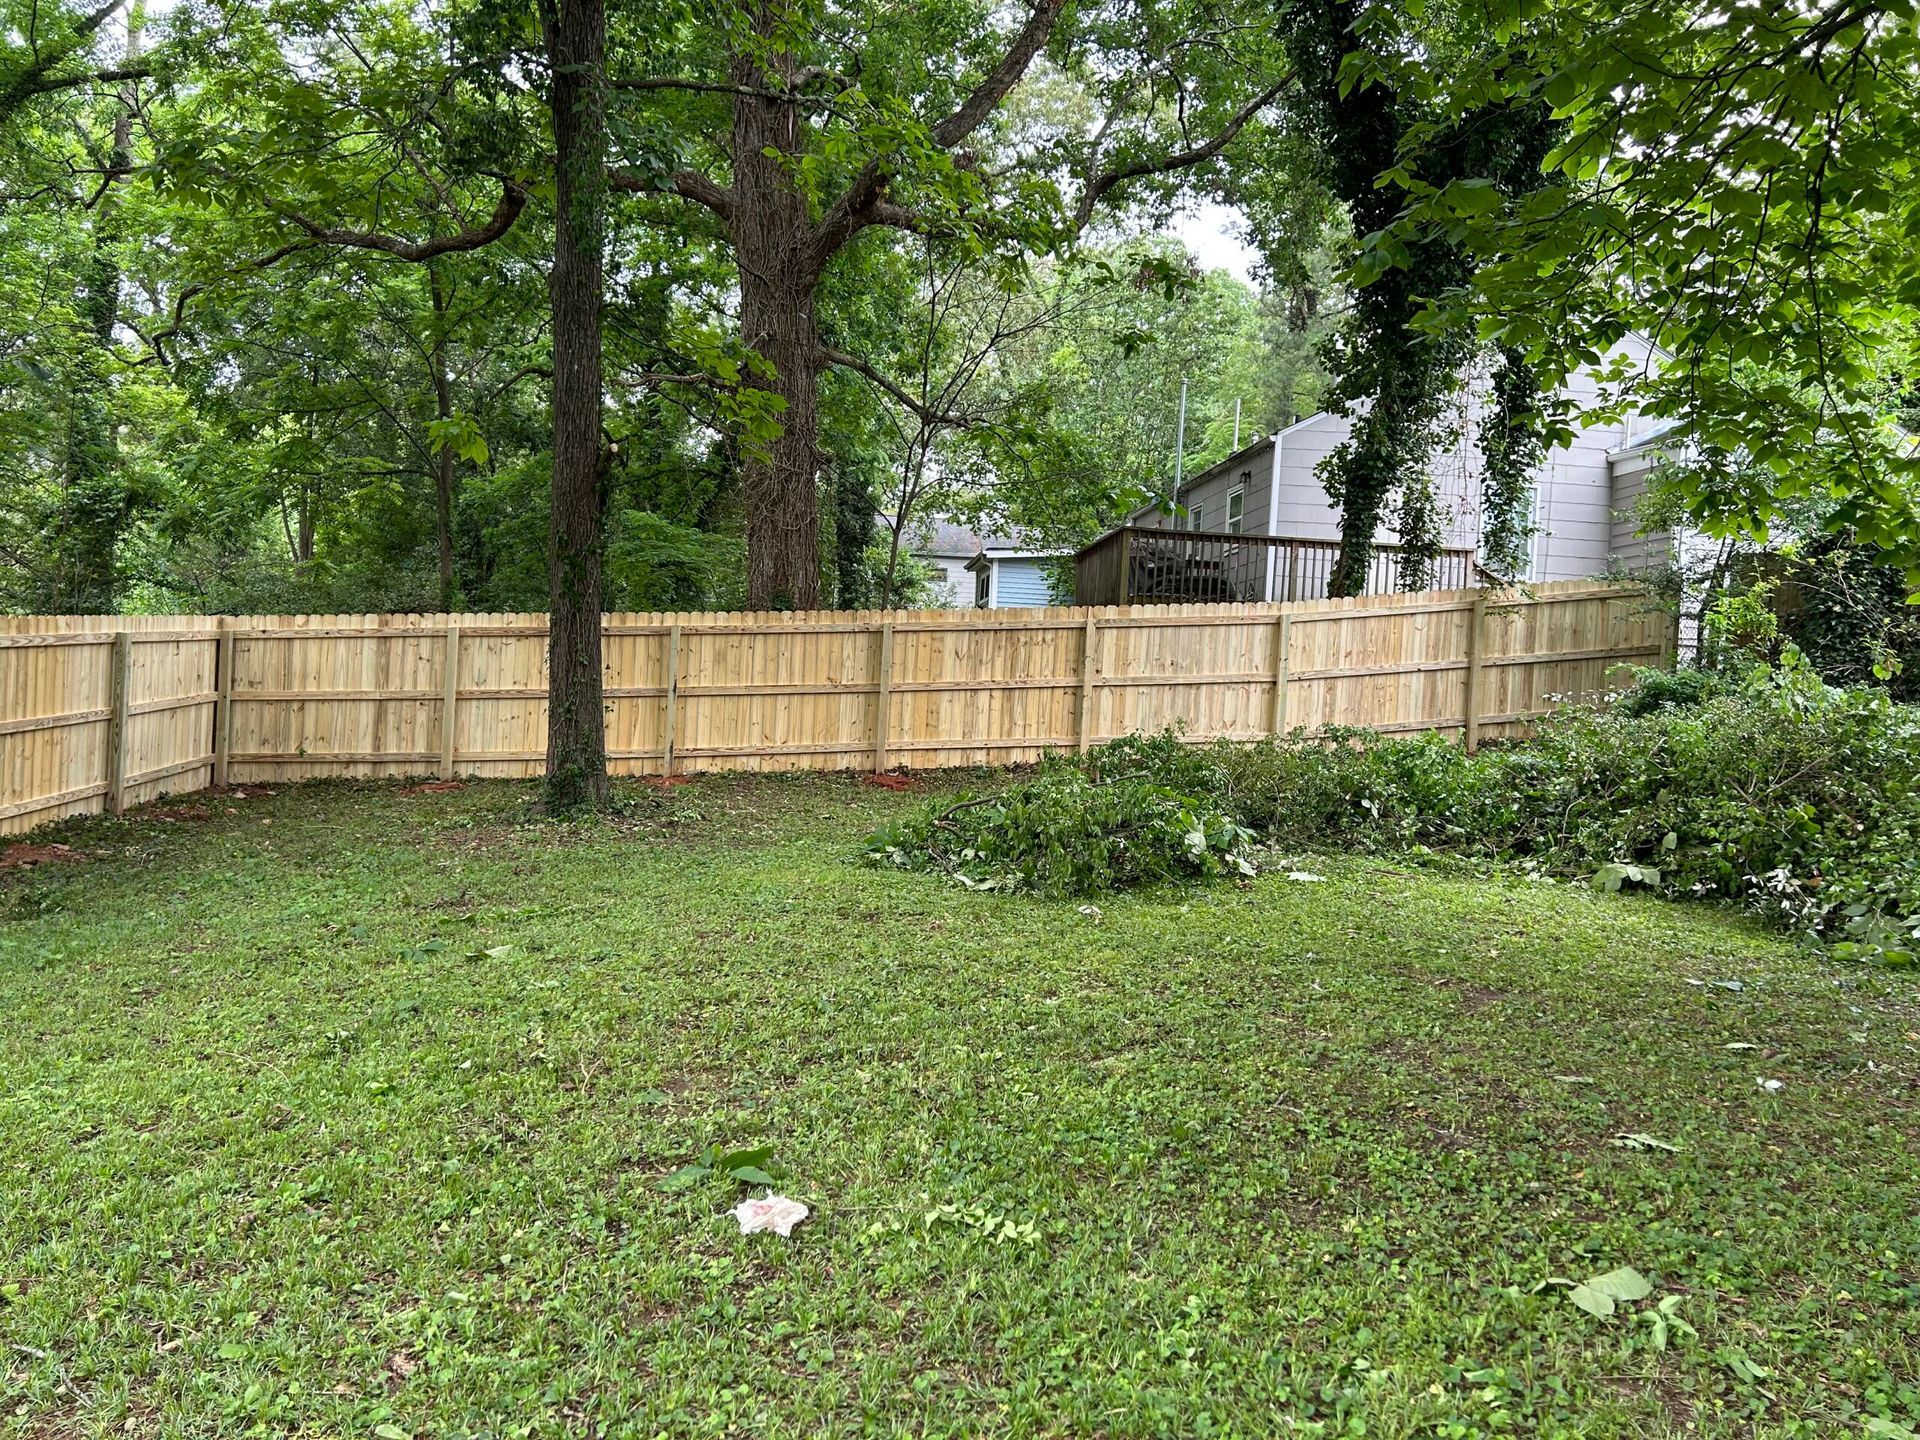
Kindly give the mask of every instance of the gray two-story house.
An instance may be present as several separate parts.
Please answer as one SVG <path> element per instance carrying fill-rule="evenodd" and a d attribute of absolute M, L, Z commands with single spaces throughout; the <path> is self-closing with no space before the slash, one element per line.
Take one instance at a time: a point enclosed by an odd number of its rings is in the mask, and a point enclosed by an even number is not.
<path fill-rule="evenodd" d="M 1177 499 L 1145 507 L 1076 556 L 1079 603 L 1287 600 L 1323 597 L 1337 555 L 1341 516 L 1321 485 L 1316 467 L 1352 432 L 1350 420 L 1324 411 L 1251 443 L 1185 482 Z M 1595 421 L 1583 427 L 1570 444 L 1553 449 L 1535 474 L 1531 515 L 1533 534 L 1525 573 L 1504 578 L 1537 581 L 1585 578 L 1616 568 L 1655 569 L 1672 553 L 1671 536 L 1638 534 L 1634 510 L 1660 454 L 1661 426 L 1636 414 L 1617 421 Z M 1479 424 L 1487 406 L 1485 386 L 1468 383 L 1455 397 L 1454 442 L 1432 465 L 1443 521 L 1443 553 L 1431 584 L 1445 589 L 1477 584 L 1481 532 Z M 1383 532 L 1367 579 L 1369 593 L 1399 588 L 1397 535 Z M 1602 393 L 1595 379 L 1580 373 L 1567 386 L 1578 410 L 1591 409 Z M 1646 341 L 1631 336 L 1621 347 L 1635 366 L 1656 365 L 1659 353 Z"/>

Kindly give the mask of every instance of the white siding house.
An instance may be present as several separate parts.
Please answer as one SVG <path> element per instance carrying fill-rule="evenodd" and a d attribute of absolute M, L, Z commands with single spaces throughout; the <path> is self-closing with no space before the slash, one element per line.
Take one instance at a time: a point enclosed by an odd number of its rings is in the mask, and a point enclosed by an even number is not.
<path fill-rule="evenodd" d="M 1591 577 L 1618 565 L 1647 569 L 1672 548 L 1669 537 L 1635 535 L 1632 511 L 1660 454 L 1650 442 L 1664 429 L 1632 413 L 1620 421 L 1597 421 L 1580 429 L 1571 443 L 1554 449 L 1536 472 L 1532 517 L 1535 528 L 1526 574 L 1512 578 L 1543 581 Z M 1144 508 L 1128 519 L 1131 526 L 1330 542 L 1340 539 L 1340 514 L 1322 488 L 1316 467 L 1352 433 L 1350 420 L 1324 411 L 1245 447 L 1186 482 L 1180 497 L 1187 514 L 1179 516 L 1163 505 Z M 1478 552 L 1481 538 L 1479 427 L 1487 404 L 1484 382 L 1465 385 L 1457 396 L 1453 444 L 1435 458 L 1433 473 L 1442 519 L 1443 549 Z M 1566 387 L 1580 410 L 1589 409 L 1601 394 L 1598 383 L 1583 372 Z M 1648 342 L 1632 336 L 1621 346 L 1635 367 L 1657 364 L 1657 352 Z M 1388 527 L 1377 537 L 1382 544 L 1395 544 L 1399 537 Z"/>
<path fill-rule="evenodd" d="M 923 521 L 912 522 L 904 534 L 904 548 L 923 568 L 927 577 L 930 605 L 935 608 L 968 608 L 974 603 L 972 575 L 967 571 L 968 562 L 980 551 L 982 536 L 970 529 L 943 517 L 935 516 Z"/>

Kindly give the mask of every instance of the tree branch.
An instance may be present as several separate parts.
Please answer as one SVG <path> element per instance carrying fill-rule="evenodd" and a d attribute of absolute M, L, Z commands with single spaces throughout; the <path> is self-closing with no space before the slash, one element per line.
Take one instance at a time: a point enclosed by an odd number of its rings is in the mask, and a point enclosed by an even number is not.
<path fill-rule="evenodd" d="M 49 73 L 74 55 L 104 22 L 122 8 L 127 0 L 104 0 L 94 10 L 80 17 L 64 42 L 55 44 L 44 54 L 36 54 L 0 93 L 0 120 L 9 115 L 23 103 L 36 95 L 55 92 L 100 80 L 139 78 L 133 71 L 146 73 L 144 67 L 126 67 L 116 70 L 91 70 L 76 76 L 48 79 Z M 37 52 L 37 42 L 30 42 Z"/>
<path fill-rule="evenodd" d="M 432 259 L 439 255 L 476 249 L 494 242 L 509 231 L 528 203 L 528 192 L 516 182 L 501 177 L 502 193 L 491 218 L 483 225 L 418 243 L 375 232 L 360 232 L 324 226 L 295 211 L 268 200 L 269 210 L 290 220 L 307 232 L 307 238 L 289 243 L 234 268 L 228 278 L 264 270 L 295 254 L 327 245 L 380 251 L 414 263 Z M 207 281 L 184 287 L 176 298 L 171 319 L 166 327 L 144 336 L 153 360 L 165 368 L 169 362 L 162 343 L 182 332 L 186 304 L 209 287 Z"/>
<path fill-rule="evenodd" d="M 734 384 L 702 372 L 679 373 L 642 372 L 636 374 L 611 376 L 612 383 L 624 389 L 646 389 L 672 385 L 724 390 L 737 388 Z"/>
<path fill-rule="evenodd" d="M 886 199 L 878 199 L 869 206 L 866 213 L 866 223 L 883 226 L 919 234 L 929 234 L 933 228 L 925 218 L 907 207 Z"/>
<path fill-rule="evenodd" d="M 999 64 L 953 113 L 932 127 L 932 139 L 943 148 L 950 148 L 969 136 L 984 123 L 1026 71 L 1047 40 L 1064 7 L 1065 0 L 1035 0 L 1033 11 Z"/>
<path fill-rule="evenodd" d="M 151 359 L 164 369 L 170 364 L 162 343 L 180 334 L 184 328 L 184 313 L 188 302 L 208 289 L 212 282 L 198 282 L 182 288 L 176 297 L 170 322 L 166 327 L 140 337 L 148 344 Z M 269 268 L 292 255 L 316 248 L 319 242 L 309 239 L 289 243 L 235 267 L 226 278 L 231 278 Z"/>
<path fill-rule="evenodd" d="M 818 352 L 820 358 L 830 364 L 850 370 L 864 377 L 930 425 L 943 425 L 958 428 L 969 428 L 981 423 L 984 417 L 939 411 L 913 395 L 875 369 L 870 363 L 856 356 L 821 346 Z"/>
<path fill-rule="evenodd" d="M 672 194 L 702 205 L 725 221 L 730 221 L 734 213 L 734 192 L 697 171 L 683 170 L 673 172 L 662 185 L 632 171 L 610 169 L 608 173 L 609 187 L 617 191 L 639 194 Z"/>
<path fill-rule="evenodd" d="M 425 261 L 443 254 L 475 250 L 497 241 L 511 229 L 528 202 L 528 192 L 516 182 L 502 178 L 502 193 L 491 217 L 480 226 L 418 242 L 376 232 L 365 232 L 321 225 L 298 212 L 270 200 L 266 202 L 269 209 L 300 226 L 317 243 L 384 252 L 411 262 Z"/>
<path fill-rule="evenodd" d="M 525 365 L 515 371 L 491 390 L 481 401 L 481 405 L 489 405 L 503 396 L 522 380 L 542 378 L 550 380 L 553 372 L 550 366 Z"/>
<path fill-rule="evenodd" d="M 644 92 L 675 91 L 702 94 L 716 94 L 800 104 L 811 102 L 816 104 L 825 103 L 822 97 L 803 95 L 799 89 L 785 90 L 666 76 L 611 78 L 608 83 L 612 89 Z"/>
<path fill-rule="evenodd" d="M 1084 230 L 1091 220 L 1094 209 L 1106 194 L 1123 182 L 1150 175 L 1170 173 L 1206 162 L 1221 153 L 1258 111 L 1270 104 L 1293 80 L 1290 70 L 1275 83 L 1241 107 L 1212 138 L 1194 147 L 1155 159 L 1130 162 L 1099 173 L 1088 184 L 1075 211 L 1075 231 Z"/>
<path fill-rule="evenodd" d="M 929 135 L 937 146 L 950 150 L 980 127 L 1022 77 L 1045 44 L 1067 0 L 1034 0 L 1032 12 L 997 65 L 953 112 L 932 126 Z M 864 225 L 879 223 L 918 231 L 919 224 L 900 224 L 911 213 L 893 206 L 887 219 L 881 219 L 877 209 L 884 204 L 884 192 L 892 177 L 890 168 L 877 159 L 868 162 L 822 218 L 813 235 L 811 249 L 816 269 L 820 269 Z"/>
<path fill-rule="evenodd" d="M 101 68 L 63 77 L 51 78 L 42 77 L 24 80 L 11 87 L 8 93 L 9 98 L 17 100 L 96 83 L 104 84 L 152 77 L 153 71 L 149 65 L 137 64 L 132 66 Z"/>

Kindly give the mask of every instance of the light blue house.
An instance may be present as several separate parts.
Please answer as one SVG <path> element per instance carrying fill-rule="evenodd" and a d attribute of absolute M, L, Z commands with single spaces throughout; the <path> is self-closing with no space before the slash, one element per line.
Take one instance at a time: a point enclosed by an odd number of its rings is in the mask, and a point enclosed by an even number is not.
<path fill-rule="evenodd" d="M 977 608 L 1041 607 L 1065 602 L 1065 598 L 1055 594 L 1056 576 L 1067 575 L 1066 588 L 1071 591 L 1070 552 L 1034 548 L 1019 536 L 984 536 L 978 551 L 965 567 L 974 577 L 973 605 Z"/>

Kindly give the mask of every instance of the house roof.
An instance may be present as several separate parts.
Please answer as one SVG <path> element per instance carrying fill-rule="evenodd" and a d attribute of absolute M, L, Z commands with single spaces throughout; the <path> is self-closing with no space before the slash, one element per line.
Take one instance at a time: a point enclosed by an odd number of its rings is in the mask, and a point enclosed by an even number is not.
<path fill-rule="evenodd" d="M 1035 537 L 1016 528 L 1008 533 L 974 530 L 946 516 L 932 516 L 920 527 L 910 531 L 908 550 L 915 555 L 977 557 L 983 554 L 991 558 L 1050 558 L 1068 553 L 1065 549 L 1036 548 Z"/>
<path fill-rule="evenodd" d="M 985 569 L 998 562 L 1024 559 L 1041 560 L 1063 559 L 1076 552 L 1065 549 L 996 548 L 984 548 L 967 562 L 964 568 L 973 571 Z"/>
<path fill-rule="evenodd" d="M 1619 458 L 1684 438 L 1685 421 L 1679 417 L 1659 423 L 1640 435 L 1606 452 L 1609 458 Z"/>
<path fill-rule="evenodd" d="M 984 538 L 980 533 L 945 516 L 937 516 L 909 529 L 909 547 L 912 553 L 945 556 L 971 556 L 980 550 Z"/>

